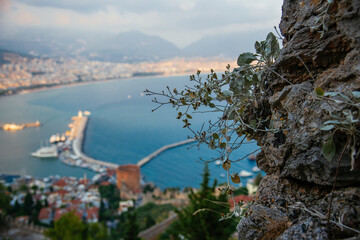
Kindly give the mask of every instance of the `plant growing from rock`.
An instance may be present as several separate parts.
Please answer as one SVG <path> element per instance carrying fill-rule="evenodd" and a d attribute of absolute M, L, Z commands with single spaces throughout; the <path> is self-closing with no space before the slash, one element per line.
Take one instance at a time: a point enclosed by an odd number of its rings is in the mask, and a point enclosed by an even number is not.
<path fill-rule="evenodd" d="M 184 128 L 188 128 L 194 134 L 194 138 L 198 140 L 198 144 L 205 144 L 212 149 L 218 151 L 219 156 L 210 160 L 202 160 L 206 162 L 210 162 L 218 160 L 222 160 L 222 165 L 227 174 L 227 186 L 221 188 L 222 193 L 226 193 L 233 197 L 233 189 L 231 182 L 236 184 L 240 183 L 240 178 L 237 173 L 230 173 L 231 163 L 239 161 L 247 157 L 248 155 L 240 159 L 232 159 L 232 153 L 248 141 L 254 140 L 259 133 L 266 132 L 282 133 L 280 129 L 272 126 L 276 126 L 270 115 L 265 118 L 259 117 L 258 111 L 266 111 L 266 109 L 258 105 L 257 99 L 264 93 L 264 88 L 267 83 L 263 76 L 263 72 L 271 66 L 279 55 L 280 49 L 278 41 L 276 37 L 273 33 L 269 33 L 264 41 L 255 43 L 256 54 L 248 52 L 240 54 L 237 60 L 238 67 L 230 71 L 230 65 L 226 66 L 226 71 L 220 76 L 212 70 L 207 76 L 203 76 L 200 71 L 190 77 L 191 86 L 186 86 L 184 90 L 170 89 L 168 86 L 166 90 L 159 93 L 146 90 L 147 95 L 155 96 L 154 101 L 158 106 L 153 111 L 165 105 L 170 105 L 177 110 L 177 119 L 182 120 Z M 191 121 L 195 113 L 199 113 L 205 111 L 217 113 L 217 120 L 204 123 L 200 129 L 196 130 L 191 128 Z M 220 219 L 225 219 L 234 216 L 239 216 L 244 213 L 240 205 L 234 202 L 234 211 L 229 213 Z"/>
<path fill-rule="evenodd" d="M 333 193 L 335 189 L 340 163 L 345 152 L 349 153 L 351 160 L 351 167 L 350 172 L 358 168 L 360 157 L 359 145 L 360 133 L 359 129 L 360 127 L 359 115 L 360 111 L 360 91 L 334 92 L 325 92 L 321 87 L 317 87 L 315 90 L 316 95 L 330 106 L 330 109 L 327 113 L 328 120 L 324 122 L 323 126 L 320 129 L 324 131 L 329 131 L 330 135 L 325 141 L 322 148 L 322 152 L 324 156 L 328 161 L 332 161 L 336 153 L 336 145 L 334 139 L 335 134 L 339 133 L 341 134 L 345 134 L 347 140 L 342 150 L 338 160 L 337 166 L 332 189 L 329 201 L 329 205 L 328 209 L 327 218 L 328 224 L 332 220 L 330 219 L 333 199 Z"/>
<path fill-rule="evenodd" d="M 346 135 L 348 140 L 344 147 L 346 149 L 350 152 L 351 162 L 351 172 L 355 169 L 358 164 L 360 151 L 359 148 L 360 130 L 359 132 L 360 123 L 359 119 L 360 115 L 360 91 L 338 92 L 324 92 L 321 87 L 317 87 L 314 92 L 331 107 L 327 114 L 328 120 L 324 122 L 323 126 L 320 129 L 324 131 L 330 131 L 330 136 L 326 140 L 323 145 L 322 151 L 325 158 L 330 161 L 334 158 L 336 151 L 336 146 L 334 140 L 334 136 L 338 131 Z"/>

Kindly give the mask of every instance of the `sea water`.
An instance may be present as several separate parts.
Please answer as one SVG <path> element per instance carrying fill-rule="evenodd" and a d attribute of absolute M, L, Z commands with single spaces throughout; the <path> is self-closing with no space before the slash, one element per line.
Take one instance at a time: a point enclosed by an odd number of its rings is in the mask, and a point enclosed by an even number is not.
<path fill-rule="evenodd" d="M 91 112 L 90 118 L 86 131 L 83 149 L 85 153 L 93 158 L 118 164 L 135 164 L 144 157 L 148 155 L 165 145 L 184 140 L 193 133 L 183 127 L 182 121 L 176 119 L 176 110 L 169 105 L 164 106 L 155 112 L 151 110 L 158 106 L 152 102 L 152 97 L 145 96 L 143 92 L 147 89 L 158 91 L 165 90 L 167 85 L 173 88 L 181 89 L 190 82 L 187 76 L 161 77 L 106 81 L 44 90 L 35 92 L 4 97 L 0 98 L 0 123 L 20 123 L 40 121 L 42 127 L 36 128 L 28 128 L 18 131 L 0 131 L 0 173 L 31 175 L 37 177 L 45 177 L 51 175 L 71 176 L 82 177 L 85 172 L 89 178 L 96 174 L 86 169 L 67 166 L 56 159 L 41 159 L 35 158 L 29 155 L 41 146 L 47 145 L 51 135 L 68 131 L 72 116 L 76 115 L 79 110 L 86 110 Z M 192 144 L 166 150 L 141 168 L 141 172 L 146 181 L 153 182 L 161 188 L 172 187 L 182 188 L 187 186 L 198 187 L 201 181 L 204 164 L 200 159 L 210 160 L 218 154 L 204 146 L 199 149 Z M 251 171 L 256 162 L 246 159 L 233 164 L 230 172 Z M 225 172 L 222 167 L 209 164 L 211 177 L 219 182 L 226 182 L 223 176 Z M 193 114 L 194 121 L 192 126 L 198 127 L 209 118 L 216 118 L 213 113 Z M 258 148 L 256 143 L 245 145 L 234 154 L 234 159 L 242 157 Z"/>

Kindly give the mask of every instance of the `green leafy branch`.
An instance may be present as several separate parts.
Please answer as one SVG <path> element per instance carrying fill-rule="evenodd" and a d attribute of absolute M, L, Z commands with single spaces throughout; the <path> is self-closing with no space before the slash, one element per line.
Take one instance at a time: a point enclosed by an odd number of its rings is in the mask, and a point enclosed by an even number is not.
<path fill-rule="evenodd" d="M 240 178 L 237 173 L 230 174 L 231 163 L 242 160 L 240 159 L 231 160 L 231 155 L 233 151 L 237 149 L 248 141 L 254 140 L 259 132 L 275 132 L 279 130 L 270 128 L 271 124 L 271 115 L 264 118 L 258 116 L 257 109 L 259 108 L 257 99 L 264 93 L 264 85 L 263 72 L 268 69 L 275 62 L 279 55 L 280 47 L 277 39 L 273 33 L 269 33 L 264 41 L 255 43 L 256 54 L 248 52 L 240 54 L 237 60 L 238 67 L 230 71 L 230 65 L 226 66 L 225 72 L 220 76 L 212 70 L 205 76 L 199 71 L 194 75 L 190 75 L 190 80 L 191 86 L 185 86 L 184 90 L 166 88 L 166 90 L 159 93 L 148 90 L 145 91 L 148 96 L 154 96 L 153 102 L 159 105 L 153 111 L 165 105 L 170 105 L 177 110 L 177 118 L 183 122 L 183 127 L 188 129 L 194 134 L 194 138 L 198 140 L 198 144 L 206 144 L 212 149 L 218 151 L 219 157 L 206 162 L 221 160 L 223 167 L 227 174 L 227 186 L 221 189 L 224 194 L 228 194 L 232 197 L 234 204 L 234 211 L 223 217 L 225 219 L 234 216 L 241 216 L 241 208 L 234 200 L 231 182 L 236 184 L 240 183 Z M 195 113 L 202 113 L 205 112 L 212 112 L 217 113 L 217 120 L 205 122 L 199 130 L 193 130 L 191 127 L 191 121 Z"/>
<path fill-rule="evenodd" d="M 344 133 L 350 140 L 347 146 L 349 150 L 351 159 L 351 172 L 355 169 L 356 162 L 359 161 L 359 157 L 360 151 L 358 151 L 358 147 L 360 136 L 359 126 L 360 124 L 360 114 L 360 91 L 338 92 L 325 92 L 319 86 L 315 90 L 316 95 L 329 104 L 333 110 L 328 113 L 328 120 L 324 122 L 320 129 L 320 130 L 325 131 L 330 131 L 331 133 L 324 143 L 322 149 L 323 154 L 325 158 L 329 161 L 331 161 L 335 155 L 336 151 L 336 145 L 334 141 L 334 135 L 338 132 Z"/>
<path fill-rule="evenodd" d="M 325 23 L 326 17 L 328 13 L 330 7 L 334 0 L 327 0 L 325 4 L 317 11 L 320 12 L 315 18 L 315 25 L 311 26 L 310 29 L 311 32 L 316 32 L 320 33 L 320 37 L 321 39 L 328 30 L 328 28 L 326 24 Z"/>

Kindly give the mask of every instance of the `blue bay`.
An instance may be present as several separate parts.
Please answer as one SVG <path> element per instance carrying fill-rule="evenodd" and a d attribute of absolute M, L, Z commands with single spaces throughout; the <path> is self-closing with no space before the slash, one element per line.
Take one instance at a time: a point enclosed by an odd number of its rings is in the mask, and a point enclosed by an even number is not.
<path fill-rule="evenodd" d="M 154 112 L 150 111 L 157 106 L 151 102 L 151 97 L 142 96 L 142 92 L 146 89 L 157 91 L 163 90 L 167 85 L 180 89 L 189 82 L 187 75 L 179 77 L 145 78 L 101 82 L 46 90 L 0 98 L 0 123 L 17 123 L 32 122 L 39 120 L 43 125 L 39 128 L 29 128 L 16 132 L 0 131 L 0 173 L 25 174 L 41 177 L 57 174 L 61 175 L 81 177 L 86 173 L 88 177 L 94 176 L 93 172 L 80 168 L 69 167 L 56 159 L 39 159 L 31 157 L 30 153 L 36 151 L 40 146 L 41 142 L 46 143 L 51 135 L 64 132 L 69 129 L 68 125 L 72 116 L 76 115 L 78 110 L 87 110 L 91 112 L 90 120 L 87 127 L 84 145 L 84 151 L 88 156 L 105 161 L 121 164 L 135 163 L 164 145 L 184 140 L 192 133 L 182 127 L 182 122 L 176 119 L 176 111 L 168 105 Z M 198 158 L 209 160 L 217 154 L 204 146 L 198 151 L 197 146 L 187 145 L 165 151 L 140 169 L 147 181 L 153 182 L 161 188 L 172 187 L 198 187 L 202 177 L 203 164 Z M 246 159 L 233 164 L 231 171 L 251 170 L 255 162 Z M 255 144 L 246 144 L 235 154 L 234 159 L 242 157 L 258 148 Z M 214 164 L 210 164 L 211 176 L 221 182 L 226 180 L 219 176 L 225 171 Z M 194 115 L 194 127 L 198 126 L 212 114 L 208 113 Z"/>

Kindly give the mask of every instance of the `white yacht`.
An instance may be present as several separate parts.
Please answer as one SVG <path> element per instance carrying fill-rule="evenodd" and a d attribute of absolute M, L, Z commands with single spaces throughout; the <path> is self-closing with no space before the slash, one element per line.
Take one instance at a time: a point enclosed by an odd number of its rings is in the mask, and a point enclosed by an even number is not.
<path fill-rule="evenodd" d="M 262 170 L 260 169 L 256 166 L 255 165 L 252 169 L 253 172 L 259 172 Z"/>
<path fill-rule="evenodd" d="M 249 177 L 253 175 L 253 174 L 247 171 L 243 170 L 242 170 L 239 175 L 241 177 Z"/>
<path fill-rule="evenodd" d="M 217 166 L 222 164 L 222 161 L 220 160 L 216 160 L 215 162 L 215 166 L 216 164 Z"/>
<path fill-rule="evenodd" d="M 58 157 L 58 153 L 56 145 L 54 145 L 50 146 L 42 147 L 35 152 L 34 152 L 30 154 L 34 157 L 43 158 L 54 158 Z"/>

